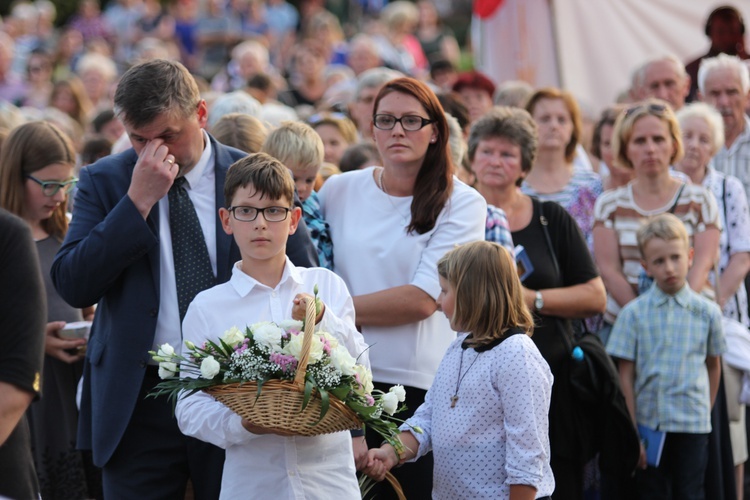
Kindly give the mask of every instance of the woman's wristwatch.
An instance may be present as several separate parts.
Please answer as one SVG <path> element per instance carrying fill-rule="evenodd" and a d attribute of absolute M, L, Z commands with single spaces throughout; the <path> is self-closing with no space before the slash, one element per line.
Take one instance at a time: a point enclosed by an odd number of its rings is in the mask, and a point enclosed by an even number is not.
<path fill-rule="evenodd" d="M 535 311 L 539 312 L 544 306 L 544 302 L 543 297 L 541 291 L 536 291 L 534 305 Z"/>

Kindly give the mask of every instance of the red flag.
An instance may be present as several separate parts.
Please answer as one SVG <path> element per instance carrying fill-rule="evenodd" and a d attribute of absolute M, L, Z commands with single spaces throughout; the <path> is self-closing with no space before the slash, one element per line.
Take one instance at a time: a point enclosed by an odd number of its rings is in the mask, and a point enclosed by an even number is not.
<path fill-rule="evenodd" d="M 504 0 L 475 0 L 473 6 L 473 12 L 481 19 L 486 19 L 492 16 L 497 10 L 504 2 Z"/>

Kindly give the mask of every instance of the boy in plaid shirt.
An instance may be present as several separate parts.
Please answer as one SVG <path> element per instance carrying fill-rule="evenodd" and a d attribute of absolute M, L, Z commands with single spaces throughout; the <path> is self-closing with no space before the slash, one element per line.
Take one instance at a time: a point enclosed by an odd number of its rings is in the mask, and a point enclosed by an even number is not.
<path fill-rule="evenodd" d="M 637 485 L 641 498 L 705 499 L 704 478 L 708 457 L 708 436 L 711 430 L 711 409 L 718 389 L 720 376 L 720 356 L 726 349 L 719 306 L 690 289 L 686 279 L 693 255 L 683 223 L 672 214 L 663 214 L 652 219 L 639 230 L 637 235 L 643 266 L 654 281 L 653 286 L 645 293 L 628 304 L 619 315 L 607 345 L 607 352 L 617 359 L 621 385 L 634 424 L 667 433 L 659 466 L 647 465 L 645 450 L 642 444 Z"/>

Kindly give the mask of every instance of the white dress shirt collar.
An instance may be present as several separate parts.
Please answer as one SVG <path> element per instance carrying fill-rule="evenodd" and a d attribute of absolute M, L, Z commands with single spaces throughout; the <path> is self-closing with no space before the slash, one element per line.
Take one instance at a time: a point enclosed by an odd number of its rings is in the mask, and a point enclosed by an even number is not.
<path fill-rule="evenodd" d="M 248 275 L 241 269 L 242 261 L 237 261 L 233 267 L 230 283 L 240 297 L 244 297 L 249 294 L 255 286 L 270 288 Z M 291 280 L 300 285 L 305 284 L 299 271 L 286 256 L 284 268 L 281 279 L 274 289 L 277 289 L 284 284 L 287 280 Z"/>
<path fill-rule="evenodd" d="M 193 168 L 184 175 L 185 178 L 189 187 L 192 188 L 198 184 L 205 171 L 211 159 L 212 153 L 212 147 L 211 142 L 205 130 L 202 131 L 205 146 L 202 154 L 199 160 Z"/>

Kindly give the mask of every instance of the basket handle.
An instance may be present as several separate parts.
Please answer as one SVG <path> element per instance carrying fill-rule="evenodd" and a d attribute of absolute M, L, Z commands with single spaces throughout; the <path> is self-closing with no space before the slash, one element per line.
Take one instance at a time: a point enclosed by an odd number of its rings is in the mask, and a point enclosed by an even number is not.
<path fill-rule="evenodd" d="M 305 378 L 309 355 L 314 335 L 313 335 L 317 313 L 316 308 L 316 299 L 306 301 L 306 318 L 304 324 L 304 335 L 301 356 L 295 373 L 294 384 L 300 387 L 304 387 L 305 382 Z"/>

